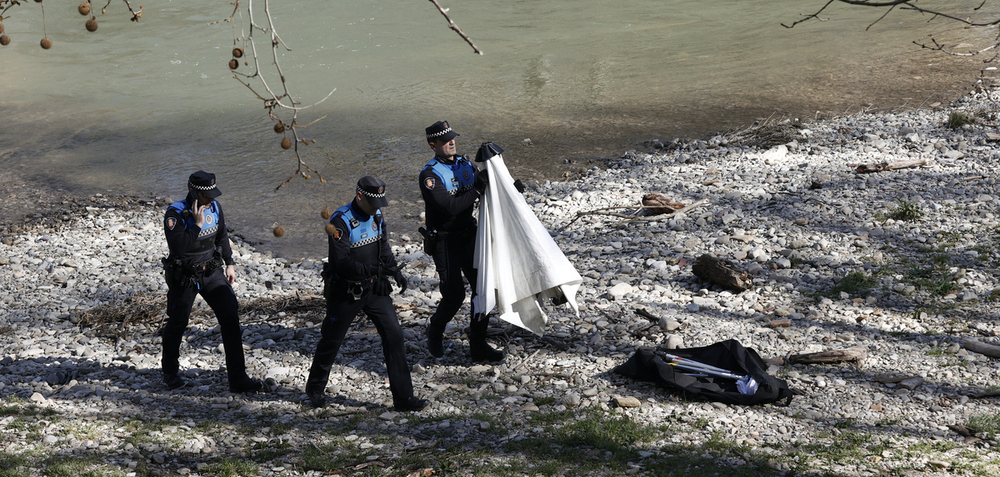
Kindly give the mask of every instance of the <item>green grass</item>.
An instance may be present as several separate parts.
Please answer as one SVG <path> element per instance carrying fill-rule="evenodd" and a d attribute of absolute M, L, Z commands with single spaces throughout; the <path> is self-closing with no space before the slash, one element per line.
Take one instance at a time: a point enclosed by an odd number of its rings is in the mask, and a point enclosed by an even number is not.
<path fill-rule="evenodd" d="M 105 467 L 98 456 L 85 456 L 81 457 L 73 456 L 55 456 L 44 459 L 43 464 L 45 469 L 44 474 L 47 477 L 92 477 L 125 476 L 120 470 L 113 470 Z"/>
<path fill-rule="evenodd" d="M 827 293 L 827 296 L 834 297 L 838 297 L 841 292 L 856 296 L 866 296 L 870 293 L 870 289 L 877 283 L 862 271 L 855 271 L 849 273 L 835 286 Z"/>
<path fill-rule="evenodd" d="M 1000 434 L 1000 414 L 982 413 L 984 414 L 977 414 L 970 419 L 966 427 L 973 431 L 975 433 L 984 433 L 992 438 Z"/>
<path fill-rule="evenodd" d="M 5 452 L 0 452 L 0 477 L 26 477 L 30 475 L 29 471 L 25 468 L 29 463 L 29 459 L 22 455 Z"/>
<path fill-rule="evenodd" d="M 957 129 L 967 124 L 971 124 L 975 123 L 975 118 L 967 113 L 960 111 L 952 111 L 949 115 L 944 125 L 948 129 Z"/>
<path fill-rule="evenodd" d="M 892 219 L 898 221 L 914 221 L 920 219 L 924 214 L 918 205 L 903 200 L 898 202 L 897 206 L 894 209 L 890 210 L 887 216 Z"/>
<path fill-rule="evenodd" d="M 211 464 L 206 468 L 206 474 L 218 477 L 252 476 L 258 472 L 258 465 L 255 463 L 233 458 L 227 458 L 225 460 Z"/>

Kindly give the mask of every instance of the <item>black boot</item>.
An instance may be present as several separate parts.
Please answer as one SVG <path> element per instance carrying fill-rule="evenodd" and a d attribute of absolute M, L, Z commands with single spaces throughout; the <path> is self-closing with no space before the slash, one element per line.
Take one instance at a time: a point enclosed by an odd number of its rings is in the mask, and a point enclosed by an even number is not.
<path fill-rule="evenodd" d="M 505 352 L 492 348 L 487 342 L 487 329 L 489 322 L 488 316 L 475 316 L 470 324 L 469 340 L 470 338 L 470 354 L 473 362 L 498 362 L 503 360 L 505 356 Z"/>
<path fill-rule="evenodd" d="M 443 345 L 443 334 L 446 325 L 442 324 L 438 325 L 430 321 L 426 329 L 427 343 L 428 350 L 431 355 L 436 358 L 442 358 L 444 354 Z"/>

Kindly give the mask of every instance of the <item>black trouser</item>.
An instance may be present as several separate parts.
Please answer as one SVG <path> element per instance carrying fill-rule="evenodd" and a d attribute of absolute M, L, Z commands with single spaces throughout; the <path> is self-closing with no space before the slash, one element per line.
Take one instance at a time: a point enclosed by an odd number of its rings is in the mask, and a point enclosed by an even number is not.
<path fill-rule="evenodd" d="M 328 383 L 332 366 L 349 329 L 359 311 L 363 311 L 372 321 L 381 339 L 384 358 L 394 404 L 405 404 L 413 394 L 413 387 L 406 357 L 403 333 L 390 297 L 374 295 L 369 288 L 356 300 L 349 296 L 346 283 L 333 283 L 330 297 L 327 301 L 327 314 L 322 326 L 321 335 L 306 384 L 306 394 L 313 395 L 324 393 Z"/>
<path fill-rule="evenodd" d="M 465 284 L 462 278 L 463 273 L 471 288 L 473 299 L 476 295 L 477 271 L 473 268 L 475 249 L 475 234 L 467 236 L 450 235 L 438 243 L 433 257 L 440 280 L 440 290 L 442 297 L 437 309 L 430 319 L 432 325 L 443 329 L 446 324 L 451 321 L 462 305 L 465 299 Z M 475 317 L 476 313 L 473 309 L 470 316 Z"/>
<path fill-rule="evenodd" d="M 218 268 L 189 286 L 185 283 L 168 283 L 167 304 L 168 319 L 162 335 L 163 351 L 161 364 L 164 374 L 176 374 L 179 370 L 179 350 L 183 335 L 188 325 L 190 312 L 197 294 L 201 295 L 214 312 L 219 323 L 224 346 L 227 371 L 230 384 L 238 383 L 247 379 L 238 312 L 238 301 L 224 274 L 224 266 Z"/>

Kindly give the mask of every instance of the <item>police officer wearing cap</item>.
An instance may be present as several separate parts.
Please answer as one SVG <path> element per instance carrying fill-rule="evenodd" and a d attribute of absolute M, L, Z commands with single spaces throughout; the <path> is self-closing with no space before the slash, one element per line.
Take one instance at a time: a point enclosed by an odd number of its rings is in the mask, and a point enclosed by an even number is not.
<path fill-rule="evenodd" d="M 426 329 L 428 350 L 433 357 L 443 357 L 443 334 L 446 327 L 461 307 L 465 299 L 465 285 L 462 278 L 463 273 L 470 285 L 472 296 L 476 294 L 477 273 L 473 267 L 477 224 L 473 214 L 476 201 L 484 192 L 489 183 L 485 171 L 480 172 L 477 166 L 467 158 L 457 154 L 455 139 L 458 135 L 446 121 L 438 121 L 425 129 L 426 138 L 435 155 L 425 166 L 419 176 L 419 187 L 425 203 L 426 251 L 432 255 L 439 275 L 442 298 Z M 487 342 L 488 315 L 472 310 L 469 337 L 471 359 L 476 362 L 484 361 L 495 362 L 503 359 L 504 353 L 491 347 Z"/>
<path fill-rule="evenodd" d="M 221 195 L 214 174 L 198 170 L 189 177 L 187 198 L 169 205 L 164 218 L 164 229 L 169 251 L 168 257 L 164 259 L 164 275 L 168 286 L 167 299 L 167 321 L 162 333 L 162 369 L 164 382 L 168 389 L 176 389 L 186 384 L 179 374 L 179 349 L 196 295 L 200 294 L 214 312 L 219 323 L 224 347 L 230 392 L 255 392 L 263 389 L 263 383 L 247 376 L 238 313 L 238 302 L 232 287 L 235 277 L 235 268 L 223 212 L 220 204 L 215 199 Z"/>
<path fill-rule="evenodd" d="M 403 333 L 390 297 L 392 279 L 400 289 L 400 293 L 405 292 L 407 283 L 389 245 L 381 208 L 387 205 L 384 181 L 366 175 L 358 181 L 355 197 L 351 203 L 340 208 L 333 214 L 327 227 L 329 247 L 329 261 L 324 268 L 325 294 L 327 302 L 327 311 L 305 388 L 310 404 L 314 407 L 323 407 L 327 402 L 325 391 L 333 363 L 349 329 L 359 311 L 363 311 L 372 321 L 382 340 L 382 348 L 395 411 L 418 411 L 426 407 L 429 401 L 415 397 L 406 355 Z"/>

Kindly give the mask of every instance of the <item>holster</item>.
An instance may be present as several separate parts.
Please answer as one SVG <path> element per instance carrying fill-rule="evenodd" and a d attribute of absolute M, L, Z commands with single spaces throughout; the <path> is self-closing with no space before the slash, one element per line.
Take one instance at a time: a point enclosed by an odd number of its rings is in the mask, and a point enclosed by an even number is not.
<path fill-rule="evenodd" d="M 224 264 L 221 254 L 217 251 L 212 258 L 203 262 L 192 264 L 185 264 L 182 260 L 176 259 L 170 260 L 166 258 L 161 259 L 164 269 L 164 277 L 168 286 L 181 286 L 186 287 L 195 286 L 203 277 L 208 276 Z"/>
<path fill-rule="evenodd" d="M 435 230 L 428 231 L 423 227 L 421 227 L 417 230 L 423 235 L 424 241 L 424 252 L 432 257 L 435 254 L 438 243 L 442 237 L 442 233 Z"/>
<path fill-rule="evenodd" d="M 371 288 L 371 280 L 361 281 L 339 280 L 324 280 L 324 296 L 328 301 L 338 299 L 339 295 L 345 297 L 348 303 L 358 300 Z"/>

